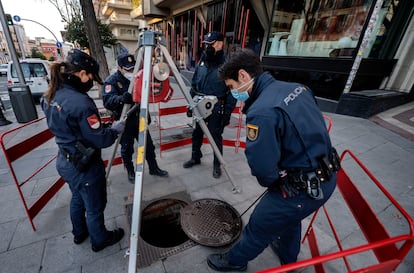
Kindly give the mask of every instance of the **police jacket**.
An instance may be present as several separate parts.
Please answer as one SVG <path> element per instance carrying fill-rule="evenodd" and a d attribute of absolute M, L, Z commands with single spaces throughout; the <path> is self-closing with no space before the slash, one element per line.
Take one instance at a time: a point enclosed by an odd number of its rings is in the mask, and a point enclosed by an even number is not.
<path fill-rule="evenodd" d="M 109 110 L 113 111 L 113 116 L 116 120 L 120 119 L 123 107 L 122 95 L 127 92 L 130 84 L 130 82 L 127 78 L 123 76 L 119 70 L 108 77 L 105 81 L 103 85 L 103 90 L 102 95 L 104 107 Z M 126 121 L 124 135 L 132 135 L 136 136 L 138 130 L 137 126 L 139 122 L 139 110 L 130 115 Z"/>
<path fill-rule="evenodd" d="M 225 60 L 223 51 L 218 51 L 213 60 L 209 60 L 204 54 L 197 65 L 193 76 L 192 81 L 190 93 L 193 98 L 196 95 L 211 95 L 216 96 L 219 101 L 215 106 L 214 111 L 218 110 L 221 103 L 224 103 L 224 113 L 231 114 L 237 102 L 233 97 L 229 91 L 223 80 L 219 78 L 218 73 L 218 68 L 223 64 Z"/>
<path fill-rule="evenodd" d="M 55 140 L 59 147 L 63 148 L 72 153 L 75 152 L 75 144 L 78 140 L 86 147 L 90 147 L 99 150 L 111 146 L 117 138 L 118 134 L 115 130 L 103 127 L 101 121 L 98 110 L 93 100 L 85 93 L 79 91 L 69 84 L 64 84 L 56 93 L 49 106 L 43 97 L 41 103 L 42 108 L 46 116 L 48 127 L 55 136 Z"/>
<path fill-rule="evenodd" d="M 296 170 L 311 171 L 318 168 L 317 158 L 321 156 L 329 156 L 332 152 L 331 142 L 324 119 L 309 88 L 300 84 L 278 81 L 273 78 L 267 71 L 255 78 L 252 92 L 244 107 L 243 111 L 246 115 L 246 146 L 245 153 L 252 173 L 263 187 L 270 187 L 279 177 L 278 173 L 282 170 Z"/>

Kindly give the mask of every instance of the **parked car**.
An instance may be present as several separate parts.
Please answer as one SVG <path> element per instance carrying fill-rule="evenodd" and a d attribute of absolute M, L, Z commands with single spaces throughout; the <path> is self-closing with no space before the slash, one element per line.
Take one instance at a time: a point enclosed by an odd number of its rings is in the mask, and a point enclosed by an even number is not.
<path fill-rule="evenodd" d="M 45 60 L 37 59 L 27 59 L 19 61 L 25 78 L 26 83 L 30 88 L 33 97 L 36 101 L 41 97 L 48 87 L 50 77 L 49 62 Z M 18 76 L 14 65 L 12 61 L 8 62 L 7 79 L 8 87 L 19 82 Z"/>
<path fill-rule="evenodd" d="M 0 64 L 0 76 L 7 75 L 8 64 Z"/>

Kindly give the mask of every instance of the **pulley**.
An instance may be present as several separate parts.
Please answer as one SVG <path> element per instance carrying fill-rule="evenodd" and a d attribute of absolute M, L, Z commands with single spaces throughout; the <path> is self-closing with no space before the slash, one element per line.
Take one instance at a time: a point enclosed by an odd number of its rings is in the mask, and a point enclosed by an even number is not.
<path fill-rule="evenodd" d="M 151 76 L 152 80 L 150 84 L 149 102 L 151 103 L 168 102 L 171 98 L 173 94 L 173 90 L 170 85 L 168 78 L 168 76 L 165 80 L 161 81 Z M 141 103 L 142 85 L 143 71 L 144 70 L 140 69 L 134 79 L 133 101 L 137 103 Z"/>
<path fill-rule="evenodd" d="M 156 79 L 160 81 L 164 81 L 168 78 L 170 74 L 170 70 L 168 65 L 167 64 L 163 62 L 158 62 L 160 63 L 156 63 L 153 67 L 153 74 Z"/>

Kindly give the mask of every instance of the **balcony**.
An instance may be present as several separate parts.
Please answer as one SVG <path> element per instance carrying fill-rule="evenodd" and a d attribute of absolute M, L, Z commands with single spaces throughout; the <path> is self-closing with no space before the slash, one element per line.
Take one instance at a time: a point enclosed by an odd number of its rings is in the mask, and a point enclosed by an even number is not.
<path fill-rule="evenodd" d="M 131 11 L 132 9 L 132 4 L 131 2 L 121 1 L 112 1 L 110 2 L 109 2 L 103 7 L 102 12 L 103 15 L 108 17 L 116 10 L 120 10 Z"/>

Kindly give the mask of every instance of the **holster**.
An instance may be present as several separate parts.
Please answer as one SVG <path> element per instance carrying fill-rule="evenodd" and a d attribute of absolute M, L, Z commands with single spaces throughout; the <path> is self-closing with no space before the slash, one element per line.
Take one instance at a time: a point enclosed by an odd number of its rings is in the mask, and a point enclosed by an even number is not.
<path fill-rule="evenodd" d="M 77 141 L 75 144 L 76 151 L 73 153 L 68 152 L 66 149 L 62 148 L 59 149 L 61 153 L 65 156 L 67 161 L 72 163 L 76 169 L 80 172 L 83 172 L 87 170 L 90 166 L 90 165 L 93 161 L 98 156 L 96 151 L 95 149 L 90 147 L 86 148 L 81 142 Z"/>

